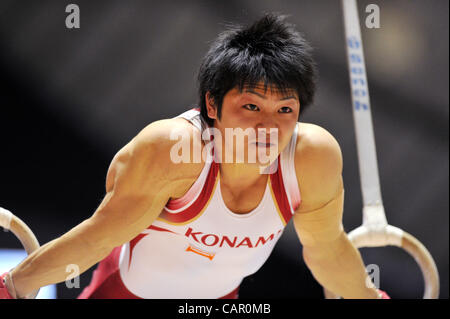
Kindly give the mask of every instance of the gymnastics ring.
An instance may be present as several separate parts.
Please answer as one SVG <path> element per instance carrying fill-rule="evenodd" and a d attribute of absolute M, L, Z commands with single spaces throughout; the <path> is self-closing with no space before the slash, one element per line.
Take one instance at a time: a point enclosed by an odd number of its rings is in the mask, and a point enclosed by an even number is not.
<path fill-rule="evenodd" d="M 0 226 L 7 230 L 11 230 L 14 235 L 18 238 L 28 255 L 29 255 L 40 247 L 39 243 L 37 239 L 29 227 L 20 219 L 9 211 L 0 207 Z M 29 294 L 25 299 L 33 299 L 38 295 L 39 289 Z"/>
<path fill-rule="evenodd" d="M 424 299 L 438 298 L 439 292 L 439 276 L 434 260 L 426 248 L 416 238 L 400 229 L 388 224 L 382 203 L 372 119 L 369 95 L 359 19 L 356 0 L 341 0 L 344 16 L 344 23 L 347 47 L 348 63 L 352 96 L 352 109 L 356 136 L 358 159 L 363 200 L 363 224 L 348 234 L 350 240 L 356 248 L 369 247 L 381 247 L 391 245 L 399 247 L 407 251 L 419 264 L 425 283 Z M 340 297 L 324 288 L 324 294 L 327 299 Z"/>
<path fill-rule="evenodd" d="M 348 237 L 356 248 L 371 247 L 381 247 L 390 245 L 399 247 L 408 252 L 415 260 L 421 269 L 425 284 L 424 299 L 437 299 L 439 295 L 439 277 L 436 265 L 431 255 L 424 245 L 414 237 L 408 233 L 394 226 L 388 225 L 381 231 L 376 231 L 363 225 L 348 233 Z M 339 296 L 324 288 L 325 299 L 336 299 L 340 298 Z"/>

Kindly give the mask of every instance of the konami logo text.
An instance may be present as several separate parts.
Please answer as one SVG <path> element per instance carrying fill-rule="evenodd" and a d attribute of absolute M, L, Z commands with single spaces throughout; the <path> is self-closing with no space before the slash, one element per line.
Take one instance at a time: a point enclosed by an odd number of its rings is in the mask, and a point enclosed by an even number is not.
<path fill-rule="evenodd" d="M 186 237 L 194 239 L 197 242 L 209 247 L 224 247 L 237 248 L 245 246 L 249 248 L 254 248 L 265 245 L 267 242 L 272 241 L 275 237 L 279 235 L 282 229 L 278 230 L 278 232 L 271 234 L 267 236 L 260 236 L 256 239 L 252 240 L 249 236 L 238 238 L 238 236 L 230 236 L 211 234 L 206 234 L 202 232 L 194 232 L 190 226 L 185 234 Z"/>

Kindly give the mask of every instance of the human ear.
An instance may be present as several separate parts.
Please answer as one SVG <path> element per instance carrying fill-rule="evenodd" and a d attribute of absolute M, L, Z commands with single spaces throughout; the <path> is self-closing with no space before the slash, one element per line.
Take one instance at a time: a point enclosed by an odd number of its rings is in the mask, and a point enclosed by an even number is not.
<path fill-rule="evenodd" d="M 208 117 L 212 119 L 217 119 L 217 109 L 215 106 L 214 100 L 210 93 L 211 92 L 207 92 L 205 96 L 205 100 L 206 104 L 207 112 Z"/>

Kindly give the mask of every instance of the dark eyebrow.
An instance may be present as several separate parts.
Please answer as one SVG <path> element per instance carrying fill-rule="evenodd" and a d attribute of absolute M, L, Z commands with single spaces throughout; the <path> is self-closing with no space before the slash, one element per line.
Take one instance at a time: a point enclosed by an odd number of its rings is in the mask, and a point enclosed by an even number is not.
<path fill-rule="evenodd" d="M 268 99 L 265 96 L 258 93 L 250 89 L 246 89 L 246 91 L 244 92 L 254 94 L 258 96 L 263 99 Z M 280 101 L 282 101 L 292 99 L 296 99 L 296 97 L 292 95 L 293 96 L 287 96 L 280 99 Z"/>

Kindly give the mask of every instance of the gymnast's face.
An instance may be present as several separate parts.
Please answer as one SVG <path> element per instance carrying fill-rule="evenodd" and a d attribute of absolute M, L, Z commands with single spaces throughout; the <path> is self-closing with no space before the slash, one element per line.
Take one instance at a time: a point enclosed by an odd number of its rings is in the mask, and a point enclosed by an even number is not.
<path fill-rule="evenodd" d="M 232 89 L 225 94 L 223 101 L 220 121 L 218 118 L 216 109 L 207 100 L 208 116 L 216 120 L 214 126 L 219 130 L 223 139 L 222 145 L 229 145 L 231 140 L 225 138 L 226 134 L 226 128 L 236 129 L 239 128 L 243 130 L 252 129 L 256 134 L 255 139 L 250 136 L 244 135 L 245 162 L 247 162 L 248 151 L 249 147 L 256 147 L 257 152 L 264 150 L 267 155 L 276 155 L 270 160 L 274 160 L 287 145 L 292 135 L 299 116 L 300 105 L 297 93 L 293 90 L 282 92 L 276 89 L 268 87 L 265 91 L 263 84 L 253 87 L 244 87 L 242 91 L 237 88 Z M 239 144 L 238 139 L 234 139 L 234 145 L 233 152 L 236 156 L 236 148 Z M 270 133 L 271 128 L 277 131 L 278 137 Z M 266 134 L 257 134 L 263 129 L 265 129 Z M 266 137 L 266 143 L 260 143 L 265 141 L 261 137 Z"/>

